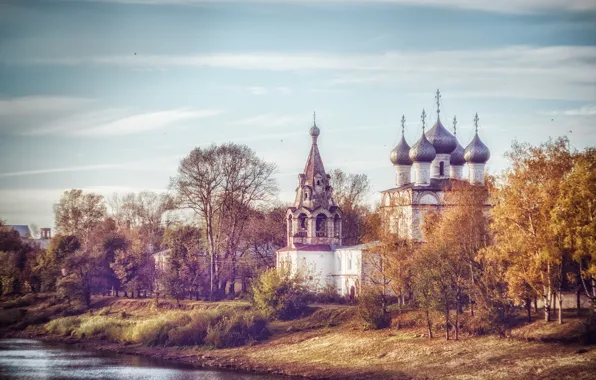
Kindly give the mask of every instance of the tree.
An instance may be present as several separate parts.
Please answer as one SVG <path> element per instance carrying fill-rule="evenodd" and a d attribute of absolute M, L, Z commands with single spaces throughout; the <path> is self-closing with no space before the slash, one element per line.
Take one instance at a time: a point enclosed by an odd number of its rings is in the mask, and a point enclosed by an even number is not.
<path fill-rule="evenodd" d="M 364 226 L 366 217 L 370 212 L 369 208 L 364 202 L 366 196 L 370 190 L 370 186 L 368 178 L 366 174 L 349 174 L 344 172 L 340 169 L 336 169 L 331 172 L 331 183 L 333 186 L 333 195 L 335 200 L 342 211 L 342 231 L 343 235 L 342 240 L 344 245 L 353 245 L 361 243 L 365 232 Z"/>
<path fill-rule="evenodd" d="M 222 253 L 226 255 L 235 255 L 239 236 L 243 235 L 247 214 L 249 210 L 270 199 L 276 191 L 275 182 L 271 177 L 275 170 L 275 165 L 263 161 L 247 146 L 230 143 L 218 146 L 213 145 L 205 149 L 196 147 L 180 163 L 177 176 L 171 179 L 171 186 L 177 193 L 182 205 L 195 211 L 200 217 L 205 227 L 205 235 L 210 256 L 210 293 L 212 297 L 220 279 Z"/>
<path fill-rule="evenodd" d="M 73 235 L 62 235 L 58 234 L 53 237 L 47 249 L 36 256 L 36 264 L 33 270 L 40 277 L 41 287 L 41 291 L 55 291 L 57 279 L 63 274 L 63 269 L 65 270 L 66 259 L 80 249 L 81 245 L 79 239 Z"/>
<path fill-rule="evenodd" d="M 499 249 L 507 263 L 507 281 L 510 285 L 510 290 L 523 289 L 528 286 L 537 294 L 541 296 L 544 304 L 544 321 L 551 321 L 551 307 L 557 294 L 560 298 L 561 284 L 564 278 L 563 273 L 565 253 L 563 242 L 564 238 L 561 234 L 553 233 L 551 226 L 551 211 L 554 207 L 562 188 L 561 181 L 572 168 L 572 155 L 568 148 L 568 141 L 562 137 L 536 147 L 525 144 L 513 143 L 511 151 L 507 155 L 513 165 L 507 171 L 493 193 L 495 205 L 491 212 L 492 228 Z M 521 293 L 512 292 L 511 296 L 518 301 L 524 301 L 525 292 Z"/>
<path fill-rule="evenodd" d="M 200 291 L 203 287 L 203 283 L 202 279 L 205 278 L 208 272 L 208 263 L 205 259 L 202 248 L 201 230 L 194 226 L 181 226 L 181 227 L 167 230 L 164 240 L 169 249 L 167 257 L 167 264 L 162 275 L 166 293 L 177 300 L 181 299 L 187 294 L 194 294 L 198 300 Z"/>
<path fill-rule="evenodd" d="M 171 218 L 173 212 L 177 207 L 175 200 L 170 194 L 164 193 L 158 193 L 147 191 L 142 191 L 138 193 L 130 193 L 122 195 L 115 194 L 109 199 L 110 211 L 111 215 L 120 229 L 129 229 L 134 228 L 141 229 L 146 243 L 152 252 L 161 246 L 164 229 L 176 222 L 175 218 Z"/>
<path fill-rule="evenodd" d="M 93 228 L 105 218 L 106 214 L 106 208 L 103 200 L 103 196 L 93 193 L 84 194 L 82 190 L 73 189 L 64 192 L 58 204 L 54 205 L 55 221 L 56 230 L 59 234 L 68 235 L 74 235 L 78 237 L 84 245 L 87 243 L 88 235 Z"/>
<path fill-rule="evenodd" d="M 592 301 L 593 309 L 596 302 L 596 163 L 596 148 L 589 148 L 575 156 L 573 166 L 569 172 L 564 175 L 559 194 L 551 211 L 552 227 L 555 234 L 559 234 L 564 237 L 563 243 L 566 248 L 571 250 L 573 259 L 580 265 L 580 280 L 585 293 Z M 587 284 L 591 284 L 591 293 Z"/>

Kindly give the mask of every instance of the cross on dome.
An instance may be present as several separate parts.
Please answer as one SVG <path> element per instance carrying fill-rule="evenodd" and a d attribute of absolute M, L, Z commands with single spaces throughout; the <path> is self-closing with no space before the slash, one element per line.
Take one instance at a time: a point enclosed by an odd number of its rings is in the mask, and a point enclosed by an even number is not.
<path fill-rule="evenodd" d="M 313 111 L 313 125 L 316 126 L 316 111 Z"/>
<path fill-rule="evenodd" d="M 454 116 L 453 121 L 453 127 L 454 135 L 456 135 L 456 131 L 457 121 L 456 116 Z"/>
<path fill-rule="evenodd" d="M 478 131 L 478 126 L 479 118 L 477 113 L 476 112 L 474 120 L 475 130 L 476 134 Z"/>
<path fill-rule="evenodd" d="M 405 120 L 405 115 L 402 114 L 401 122 L 402 132 L 402 136 L 404 136 L 405 125 L 406 119 Z"/>
<path fill-rule="evenodd" d="M 439 115 L 440 111 L 440 104 L 441 96 L 440 91 L 441 90 L 437 89 L 435 99 L 436 99 L 437 111 L 437 115 Z"/>
<path fill-rule="evenodd" d="M 424 109 L 423 110 L 421 116 L 423 132 L 424 134 L 425 129 L 425 125 L 426 113 Z"/>

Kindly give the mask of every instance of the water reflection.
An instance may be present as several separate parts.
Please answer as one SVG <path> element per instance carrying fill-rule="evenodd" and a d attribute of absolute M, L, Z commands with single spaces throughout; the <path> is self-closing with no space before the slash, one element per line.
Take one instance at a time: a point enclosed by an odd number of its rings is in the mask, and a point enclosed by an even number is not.
<path fill-rule="evenodd" d="M 152 380 L 156 379 L 179 380 L 267 380 L 280 379 L 280 377 L 194 369 L 181 365 L 174 365 L 161 361 L 130 355 L 122 355 L 99 352 L 82 351 L 74 347 L 50 345 L 39 341 L 22 339 L 6 339 L 0 341 L 0 379 L 33 379 L 123 379 L 130 380 L 145 379 Z"/>

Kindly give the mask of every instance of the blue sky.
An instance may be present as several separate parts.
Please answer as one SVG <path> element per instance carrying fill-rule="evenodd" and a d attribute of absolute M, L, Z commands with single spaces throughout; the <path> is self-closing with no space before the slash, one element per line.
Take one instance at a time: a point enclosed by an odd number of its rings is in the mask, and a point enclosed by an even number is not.
<path fill-rule="evenodd" d="M 422 0 L 324 1 L 94 0 L 11 1 L 0 4 L 0 217 L 11 224 L 53 225 L 52 205 L 65 189 L 80 188 L 108 196 L 114 192 L 166 189 L 180 159 L 194 147 L 230 141 L 249 145 L 263 158 L 277 163 L 281 201 L 290 201 L 308 152 L 313 109 L 317 111 L 320 150 L 327 170 L 339 168 L 352 173 L 366 173 L 372 182 L 371 202 L 377 200 L 377 192 L 393 186 L 393 169 L 387 157 L 398 139 L 401 114 L 406 116 L 406 139 L 412 145 L 421 134 L 420 113 L 425 108 L 431 125 L 436 118 L 435 90 L 442 89 L 441 115 L 445 125 L 457 114 L 459 142 L 464 146 L 472 139 L 474 112 L 480 116 L 480 136 L 493 152 L 487 169 L 496 174 L 507 165 L 503 155 L 514 139 L 535 143 L 566 134 L 577 149 L 596 144 L 596 3 L 592 0 Z"/>

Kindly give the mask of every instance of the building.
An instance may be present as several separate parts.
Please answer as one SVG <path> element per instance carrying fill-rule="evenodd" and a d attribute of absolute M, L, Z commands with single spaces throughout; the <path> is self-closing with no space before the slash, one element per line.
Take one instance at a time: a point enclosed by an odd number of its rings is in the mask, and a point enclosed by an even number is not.
<path fill-rule="evenodd" d="M 426 132 L 426 112 L 422 111 L 422 133 L 418 141 L 410 148 L 404 137 L 405 120 L 402 116 L 402 136 L 400 141 L 390 153 L 390 160 L 395 168 L 395 187 L 382 191 L 381 202 L 391 231 L 404 239 L 420 242 L 424 240 L 423 232 L 424 216 L 429 211 L 445 207 L 445 192 L 449 191 L 454 181 L 465 181 L 478 186 L 484 186 L 485 166 L 490 157 L 490 151 L 478 136 L 478 114 L 474 118 L 475 136 L 465 149 L 460 144 L 456 136 L 457 120 L 453 120 L 453 134 L 446 129 L 440 119 L 440 91 L 436 91 L 437 119 L 432 128 Z M 333 187 L 325 171 L 317 144 L 320 131 L 315 122 L 310 130 L 312 145 L 304 172 L 299 174 L 294 205 L 287 210 L 287 246 L 277 251 L 277 266 L 288 265 L 293 269 L 305 271 L 319 289 L 327 285 L 334 285 L 341 295 L 356 296 L 369 271 L 363 259 L 365 252 L 374 253 L 375 243 L 346 247 L 341 245 L 341 211 L 333 198 Z M 468 168 L 467 178 L 464 178 L 464 165 Z"/>
<path fill-rule="evenodd" d="M 40 238 L 34 238 L 31 229 L 28 225 L 6 225 L 5 227 L 13 230 L 17 232 L 20 238 L 23 242 L 41 249 L 47 249 L 48 246 L 51 239 L 51 228 L 40 228 Z"/>

